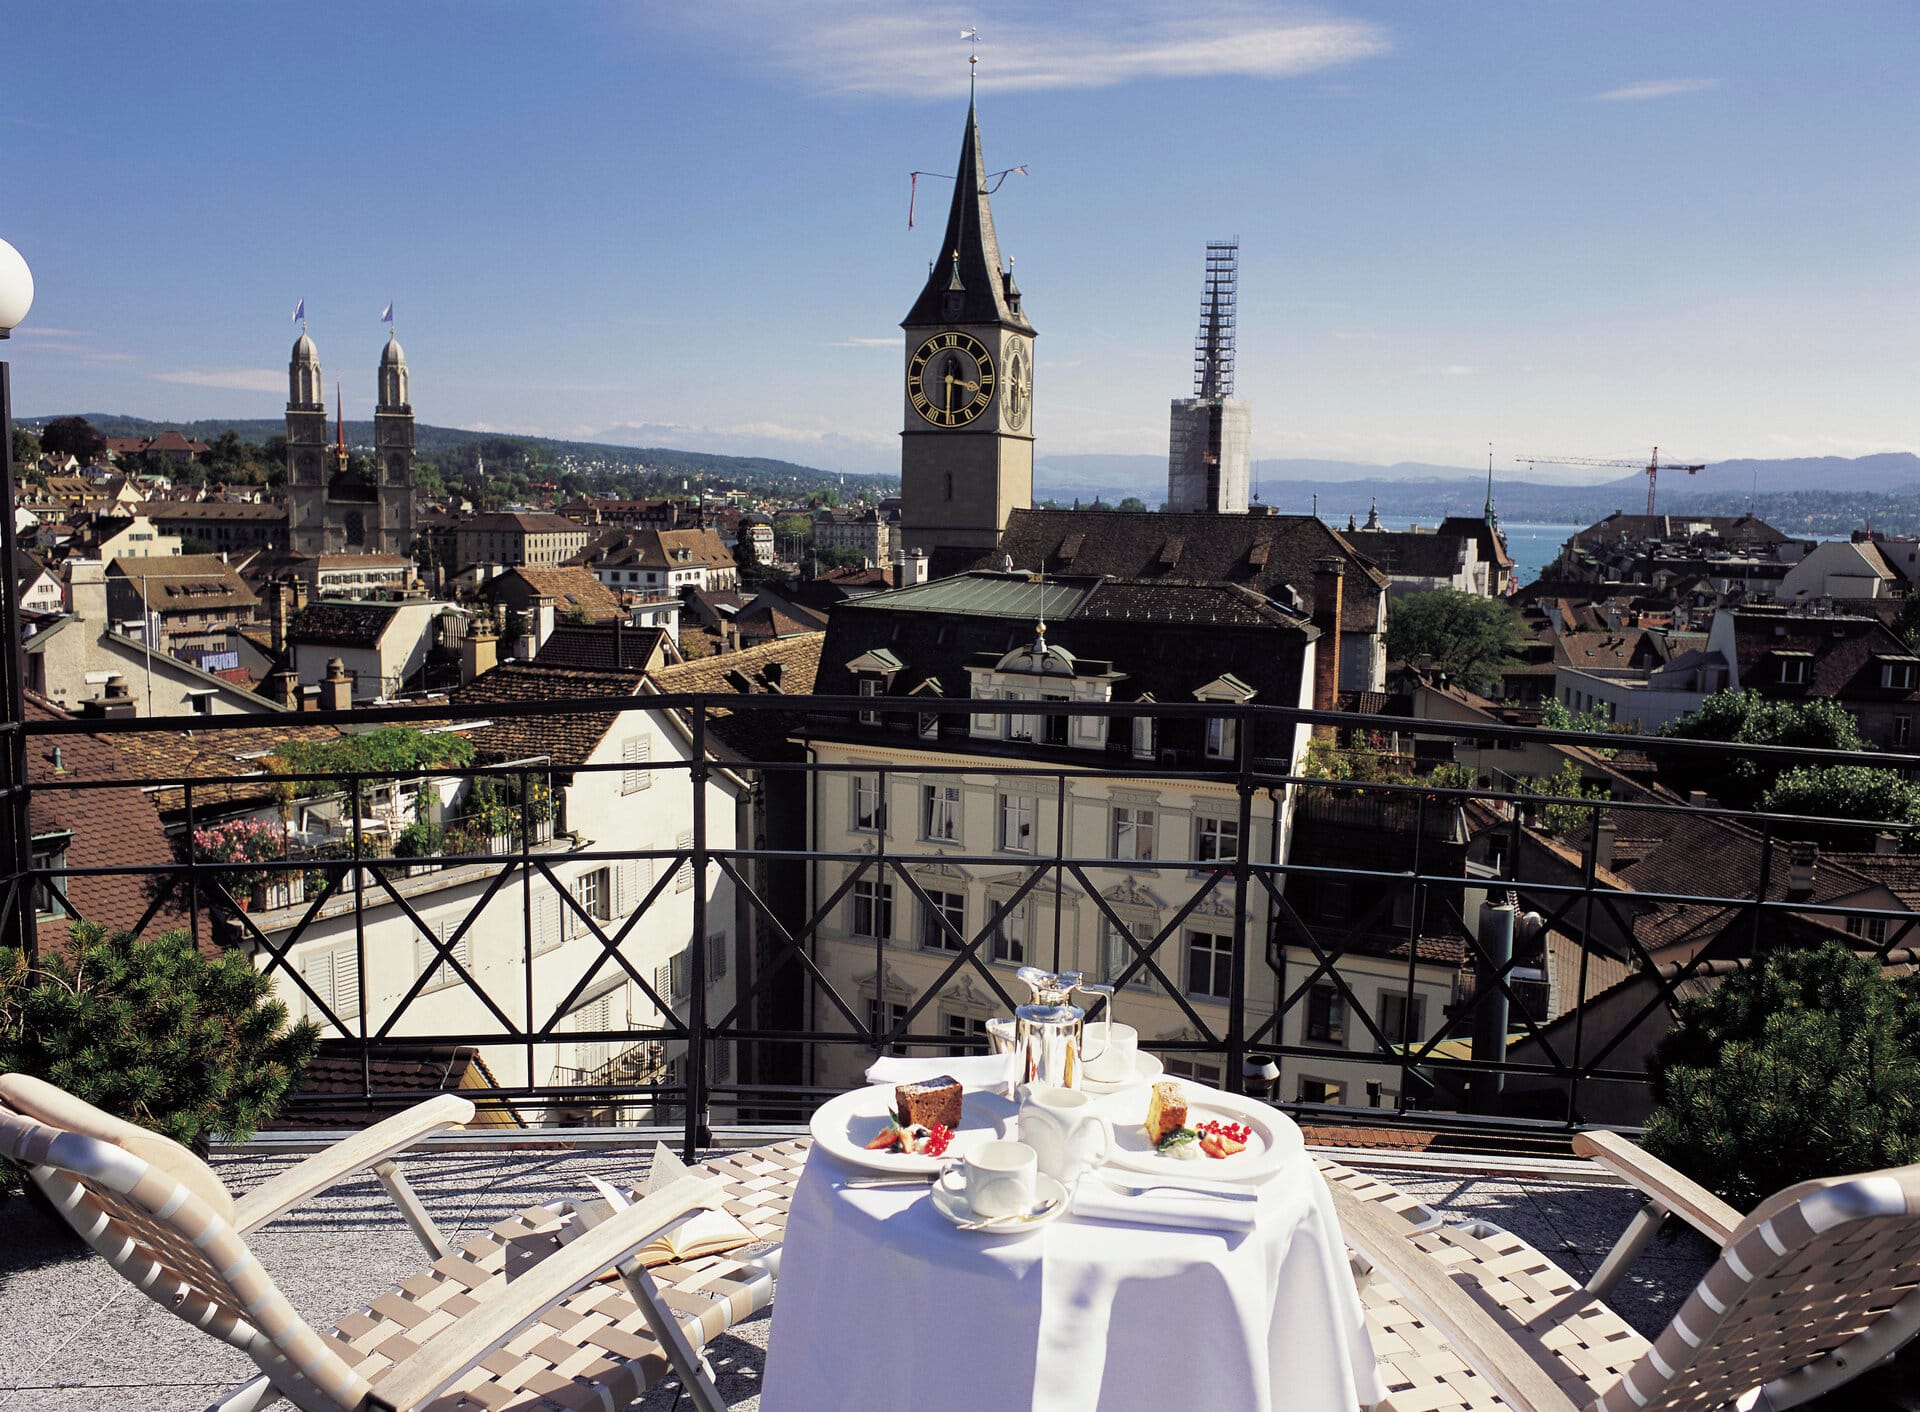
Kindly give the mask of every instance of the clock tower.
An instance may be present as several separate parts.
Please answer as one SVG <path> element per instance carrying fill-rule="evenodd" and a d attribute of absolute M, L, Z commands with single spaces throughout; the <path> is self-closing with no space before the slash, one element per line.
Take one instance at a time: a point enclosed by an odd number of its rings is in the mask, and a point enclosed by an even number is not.
<path fill-rule="evenodd" d="M 1011 511 L 1032 503 L 1033 426 L 1032 407 L 1034 329 L 1026 316 L 1010 264 L 1003 268 L 985 185 L 986 172 L 975 110 L 970 102 L 950 213 L 944 238 L 925 285 L 902 324 L 905 335 L 902 453 L 902 547 L 930 551 L 935 575 L 964 567 L 994 549 Z"/>

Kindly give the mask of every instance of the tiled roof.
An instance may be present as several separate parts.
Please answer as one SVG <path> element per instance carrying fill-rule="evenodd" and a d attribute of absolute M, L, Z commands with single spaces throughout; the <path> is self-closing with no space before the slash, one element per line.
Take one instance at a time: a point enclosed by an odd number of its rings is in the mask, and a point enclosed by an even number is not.
<path fill-rule="evenodd" d="M 1310 516 L 1242 515 L 1017 509 L 1012 512 L 998 549 L 980 559 L 976 568 L 998 569 L 1009 556 L 1017 569 L 1155 582 L 1234 583 L 1267 597 L 1279 596 L 1290 584 L 1305 609 L 1311 610 L 1315 561 L 1336 556 L 1347 560 L 1343 618 L 1343 631 L 1374 632 L 1379 601 L 1389 577 L 1322 521 Z"/>
<path fill-rule="evenodd" d="M 175 850 L 153 805 L 135 785 L 96 789 L 60 789 L 61 782 L 125 779 L 130 771 L 113 744 L 104 737 L 85 734 L 35 738 L 29 744 L 30 828 L 35 837 L 71 832 L 65 862 L 70 869 L 117 867 L 138 870 L 121 874 L 68 878 L 66 889 L 69 900 L 84 919 L 104 924 L 110 932 L 130 929 L 139 923 L 153 899 L 158 879 L 154 866 L 174 861 Z M 144 934 L 151 937 L 187 923 L 181 909 L 169 901 L 161 906 Z M 26 714 L 28 721 L 66 720 L 70 717 L 39 697 L 28 696 Z M 38 930 L 42 945 L 57 946 L 65 941 L 71 924 L 64 919 L 42 922 Z M 212 942 L 202 941 L 203 948 L 213 952 Z"/>
<path fill-rule="evenodd" d="M 1426 1150 L 1439 1136 L 1433 1132 L 1399 1128 L 1376 1128 L 1313 1124 L 1302 1124 L 1300 1130 L 1305 1141 L 1318 1146 L 1385 1149 Z"/>
<path fill-rule="evenodd" d="M 761 591 L 734 619 L 743 637 L 752 639 L 783 638 L 823 632 L 827 623 L 827 615 L 810 608 L 792 603 L 769 591 Z"/>
<path fill-rule="evenodd" d="M 209 813 L 263 807 L 274 802 L 273 787 L 257 774 L 266 768 L 263 758 L 284 741 L 325 741 L 339 738 L 339 729 L 330 726 L 280 724 L 264 729 L 217 729 L 116 735 L 115 745 L 130 774 L 144 780 L 195 779 L 194 804 L 197 818 Z M 176 786 L 151 790 L 151 799 L 164 816 L 177 816 L 185 807 L 184 790 Z"/>
<path fill-rule="evenodd" d="M 663 694 L 692 694 L 696 693 L 805 696 L 813 693 L 826 634 L 815 633 L 804 636 L 785 638 L 664 668 L 650 675 L 651 684 Z M 788 740 L 800 724 L 795 712 L 763 710 L 736 713 L 710 707 L 707 717 L 715 734 L 743 761 L 796 759 L 800 749 Z"/>
<path fill-rule="evenodd" d="M 1920 910 L 1920 854 L 1829 851 L 1823 849 L 1819 857 L 1820 864 L 1830 864 L 1856 874 L 1893 892 L 1907 908 Z"/>
<path fill-rule="evenodd" d="M 1774 545 L 1788 541 L 1790 537 L 1751 514 L 1735 516 L 1704 516 L 1628 514 L 1616 512 L 1576 533 L 1571 539 L 1584 545 L 1587 541 L 1604 539 L 1657 540 L 1685 538 L 1699 527 L 1724 542 L 1747 545 Z"/>
<path fill-rule="evenodd" d="M 157 525 L 191 521 L 273 521 L 286 519 L 286 509 L 279 505 L 214 501 L 191 502 L 154 501 L 144 507 L 149 520 Z"/>
<path fill-rule="evenodd" d="M 643 672 L 583 671 L 530 663 L 504 663 L 448 694 L 453 707 L 468 708 L 496 703 L 549 702 L 634 695 L 644 678 Z M 500 761 L 548 755 L 557 767 L 583 763 L 615 723 L 617 714 L 558 711 L 542 715 L 502 718 L 465 732 L 484 761 Z"/>
<path fill-rule="evenodd" d="M 535 658 L 539 665 L 593 671 L 643 672 L 654 659 L 667 635 L 664 629 L 625 626 L 617 621 L 590 625 L 557 624 Z"/>
<path fill-rule="evenodd" d="M 712 568 L 734 567 L 735 558 L 712 529 L 696 530 L 638 530 L 625 533 L 615 544 L 607 549 L 599 561 L 602 567 L 642 568 L 658 570 L 702 564 Z"/>
<path fill-rule="evenodd" d="M 1555 641 L 1555 664 L 1578 668 L 1617 670 L 1627 669 L 1644 670 L 1658 665 L 1666 660 L 1665 644 L 1660 634 L 1639 628 L 1623 628 L 1612 630 L 1563 632 Z"/>
<path fill-rule="evenodd" d="M 1878 618 L 1802 614 L 1767 608 L 1737 609 L 1733 615 L 1735 653 L 1741 685 L 1775 696 L 1848 698 L 1887 702 L 1920 702 L 1920 687 L 1905 690 L 1881 687 L 1878 657 L 1911 657 L 1910 650 Z M 1808 661 L 1804 685 L 1783 685 L 1769 659 L 1785 653 L 1806 654 Z"/>
<path fill-rule="evenodd" d="M 458 530 L 501 533 L 550 533 L 585 534 L 584 528 L 577 523 L 557 515 L 538 512 L 492 512 L 474 516 L 470 519 L 455 523 Z"/>
<path fill-rule="evenodd" d="M 483 591 L 490 597 L 495 597 L 510 584 L 520 585 L 526 598 L 538 595 L 553 598 L 558 613 L 574 611 L 584 612 L 594 622 L 622 617 L 620 598 L 586 569 L 577 567 L 514 567 L 488 581 Z"/>
<path fill-rule="evenodd" d="M 118 576 L 129 584 L 150 610 L 162 613 L 257 606 L 259 600 L 230 565 L 216 555 L 178 555 L 163 560 L 146 558 L 115 558 L 106 569 L 110 578 Z"/>
<path fill-rule="evenodd" d="M 468 1046 L 376 1046 L 368 1051 L 364 1071 L 359 1047 L 338 1041 L 322 1041 L 319 1051 L 302 1072 L 298 1085 L 275 1115 L 262 1125 L 269 1130 L 358 1130 L 377 1122 L 425 1093 L 499 1086 L 476 1048 Z M 315 1100 L 359 1097 L 365 1090 L 376 1096 L 372 1103 L 321 1102 Z M 379 1096 L 384 1093 L 408 1096 L 381 1103 Z"/>
<path fill-rule="evenodd" d="M 395 605 L 369 602 L 322 601 L 309 604 L 294 617 L 287 630 L 288 641 L 310 645 L 370 648 L 377 646 L 398 612 Z"/>
<path fill-rule="evenodd" d="M 1448 578 L 1460 572 L 1466 562 L 1464 537 L 1452 534 L 1382 530 L 1348 529 L 1342 534 L 1356 550 L 1391 573 L 1421 578 Z"/>

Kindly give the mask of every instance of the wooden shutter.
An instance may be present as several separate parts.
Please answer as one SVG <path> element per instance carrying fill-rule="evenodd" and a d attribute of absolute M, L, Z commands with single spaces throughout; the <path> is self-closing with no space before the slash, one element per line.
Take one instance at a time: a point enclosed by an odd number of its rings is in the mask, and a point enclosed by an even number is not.
<path fill-rule="evenodd" d="M 645 734 L 627 739 L 623 743 L 622 793 L 627 794 L 650 788 L 650 771 L 647 767 L 651 752 L 651 738 Z"/>

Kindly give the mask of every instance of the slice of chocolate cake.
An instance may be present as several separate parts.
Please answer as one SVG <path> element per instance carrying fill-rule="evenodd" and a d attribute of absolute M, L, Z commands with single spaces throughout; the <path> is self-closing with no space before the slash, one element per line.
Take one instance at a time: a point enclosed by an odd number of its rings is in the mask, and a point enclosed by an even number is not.
<path fill-rule="evenodd" d="M 896 1113 L 901 1126 L 921 1125 L 930 1129 L 938 1125 L 957 1130 L 961 1121 L 963 1106 L 961 1083 L 949 1076 L 943 1075 L 916 1083 L 896 1085 Z"/>

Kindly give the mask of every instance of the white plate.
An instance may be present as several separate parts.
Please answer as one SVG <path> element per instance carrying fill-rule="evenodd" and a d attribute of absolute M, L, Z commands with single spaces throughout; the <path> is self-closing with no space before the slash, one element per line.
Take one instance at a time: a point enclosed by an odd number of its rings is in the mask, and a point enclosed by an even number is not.
<path fill-rule="evenodd" d="M 866 1150 L 865 1144 L 880 1135 L 894 1112 L 895 1086 L 873 1085 L 838 1095 L 813 1113 L 809 1128 L 815 1141 L 835 1157 L 852 1164 L 891 1174 L 933 1174 L 980 1143 L 995 1140 L 1010 1132 L 1016 1106 L 1004 1096 L 982 1091 L 964 1092 L 961 1124 L 943 1156 Z"/>
<path fill-rule="evenodd" d="M 1146 1051 L 1136 1051 L 1135 1071 L 1131 1077 L 1114 1080 L 1102 1080 L 1094 1078 L 1083 1068 L 1078 1085 L 1089 1094 L 1102 1095 L 1120 1092 L 1139 1084 L 1149 1084 L 1161 1077 L 1165 1067 L 1158 1056 Z"/>
<path fill-rule="evenodd" d="M 1202 1155 L 1188 1160 L 1161 1154 L 1150 1141 L 1143 1126 L 1151 1091 L 1131 1088 L 1103 1099 L 1100 1109 L 1112 1123 L 1115 1139 L 1111 1166 L 1164 1177 L 1240 1182 L 1257 1181 L 1276 1171 L 1287 1158 L 1305 1149 L 1298 1128 L 1289 1118 L 1262 1103 L 1183 1081 L 1181 1087 L 1189 1105 L 1187 1127 L 1196 1127 L 1203 1121 L 1244 1124 L 1251 1129 L 1246 1150 L 1220 1160 Z"/>
<path fill-rule="evenodd" d="M 1044 1174 L 1037 1174 L 1035 1186 L 1036 1205 L 1024 1216 L 994 1222 L 991 1226 L 970 1230 L 970 1234 L 989 1236 L 1019 1234 L 1050 1222 L 1065 1214 L 1069 1206 L 1068 1191 L 1059 1181 Z M 931 1190 L 931 1204 L 940 1215 L 957 1226 L 966 1228 L 983 1219 L 975 1214 L 963 1196 L 949 1191 L 936 1180 Z"/>

